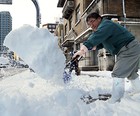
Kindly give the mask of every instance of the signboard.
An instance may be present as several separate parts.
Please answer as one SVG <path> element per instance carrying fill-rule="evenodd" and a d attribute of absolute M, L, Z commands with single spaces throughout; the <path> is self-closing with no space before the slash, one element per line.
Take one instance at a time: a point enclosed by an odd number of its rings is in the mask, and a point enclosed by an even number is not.
<path fill-rule="evenodd" d="M 0 4 L 12 4 L 12 0 L 0 0 Z"/>

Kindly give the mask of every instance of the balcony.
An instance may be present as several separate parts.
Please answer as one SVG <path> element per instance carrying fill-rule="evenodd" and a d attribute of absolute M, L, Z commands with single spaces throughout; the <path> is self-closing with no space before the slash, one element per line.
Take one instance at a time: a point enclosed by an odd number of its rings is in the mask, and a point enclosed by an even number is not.
<path fill-rule="evenodd" d="M 62 12 L 63 14 L 63 18 L 68 19 L 71 15 L 74 10 L 74 0 L 67 0 L 64 5 Z"/>
<path fill-rule="evenodd" d="M 60 45 L 63 47 L 70 47 L 74 44 L 74 40 L 68 39 L 67 39 Z"/>
<path fill-rule="evenodd" d="M 57 6 L 58 7 L 63 7 L 66 0 L 59 0 Z"/>

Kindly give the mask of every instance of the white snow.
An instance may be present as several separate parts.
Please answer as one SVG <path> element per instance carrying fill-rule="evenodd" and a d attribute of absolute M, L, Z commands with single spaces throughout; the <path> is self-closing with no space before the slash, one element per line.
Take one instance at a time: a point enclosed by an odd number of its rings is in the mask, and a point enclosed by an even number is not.
<path fill-rule="evenodd" d="M 0 64 L 8 64 L 9 62 L 8 58 L 4 57 L 0 57 Z"/>
<path fill-rule="evenodd" d="M 5 41 L 5 45 L 11 49 L 9 50 L 16 52 L 24 61 L 26 63 L 38 74 L 43 78 L 54 80 L 58 82 L 59 81 L 61 81 L 61 79 L 65 65 L 65 59 L 64 55 L 58 46 L 57 38 L 52 35 L 47 29 L 41 28 L 35 28 L 29 25 L 23 25 L 22 27 L 15 30 L 14 30 L 6 36 Z"/>
<path fill-rule="evenodd" d="M 110 104 L 106 101 L 102 101 L 98 100 L 89 104 L 87 104 L 80 99 L 84 95 L 89 95 L 96 97 L 98 93 L 107 93 L 111 91 L 112 84 L 111 71 L 102 71 L 82 72 L 82 75 L 76 77 L 73 72 L 72 79 L 70 83 L 64 84 L 62 79 L 63 75 L 65 58 L 62 51 L 60 49 L 57 44 L 57 39 L 52 35 L 45 29 L 40 29 L 32 27 L 28 25 L 25 25 L 20 28 L 11 32 L 7 37 L 4 44 L 12 50 L 16 52 L 30 67 L 34 69 L 36 73 L 32 72 L 28 69 L 17 74 L 12 76 L 6 77 L 1 78 L 0 83 L 0 116 L 125 116 L 140 116 L 140 93 L 130 96 L 126 94 L 119 103 Z M 130 86 L 130 82 L 126 79 L 126 91 Z"/>

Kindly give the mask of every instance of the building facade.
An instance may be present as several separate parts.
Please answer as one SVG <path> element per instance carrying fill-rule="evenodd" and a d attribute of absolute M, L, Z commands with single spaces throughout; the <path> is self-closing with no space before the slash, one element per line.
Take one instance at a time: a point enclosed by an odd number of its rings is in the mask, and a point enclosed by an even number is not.
<path fill-rule="evenodd" d="M 6 36 L 12 29 L 12 18 L 10 12 L 6 11 L 2 11 L 1 13 L 0 11 L 0 51 L 1 53 L 4 52 L 5 48 L 3 45 L 4 40 Z"/>
<path fill-rule="evenodd" d="M 139 31 L 140 25 L 140 6 L 139 8 L 140 1 L 138 0 L 125 0 L 127 1 L 121 0 L 72 0 L 58 0 L 58 2 L 57 7 L 61 7 L 63 8 L 62 13 L 62 17 L 64 18 L 63 29 L 63 38 L 59 37 L 60 39 L 64 41 L 61 41 L 61 47 L 63 47 L 63 49 L 66 55 L 67 60 L 69 60 L 71 56 L 70 56 L 69 52 L 79 50 L 80 46 L 82 45 L 83 41 L 85 41 L 92 32 L 92 29 L 87 26 L 85 19 L 88 14 L 92 12 L 98 12 L 102 17 L 107 18 L 116 22 L 117 23 L 119 23 L 124 26 L 135 35 L 138 40 L 140 40 L 140 29 Z M 105 49 L 102 49 L 98 51 L 89 51 L 89 52 L 85 54 L 85 59 L 84 59 L 80 62 L 80 66 L 82 70 L 112 70 L 115 61 L 115 57 L 108 53 Z"/>
<path fill-rule="evenodd" d="M 43 28 L 47 28 L 49 31 L 50 32 L 53 34 L 55 34 L 56 26 L 59 24 L 55 23 L 46 23 L 48 24 L 43 24 L 42 26 Z"/>

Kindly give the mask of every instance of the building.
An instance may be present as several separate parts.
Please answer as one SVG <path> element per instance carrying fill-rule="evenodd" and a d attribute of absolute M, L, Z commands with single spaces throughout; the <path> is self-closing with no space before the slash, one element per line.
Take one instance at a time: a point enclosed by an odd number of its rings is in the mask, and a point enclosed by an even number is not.
<path fill-rule="evenodd" d="M 126 0 L 128 1 L 120 0 L 58 0 L 57 8 L 58 7 L 62 7 L 62 17 L 64 18 L 63 29 L 63 38 L 61 38 L 61 45 L 64 49 L 64 51 L 66 55 L 68 61 L 70 57 L 69 53 L 72 51 L 80 50 L 79 49 L 83 41 L 87 39 L 88 37 L 92 32 L 92 31 L 87 25 L 85 19 L 88 14 L 92 12 L 98 12 L 102 17 L 107 18 L 116 22 L 119 23 L 124 26 L 135 35 L 138 40 L 140 40 L 140 29 L 139 31 L 140 25 L 140 6 L 139 8 L 140 1 L 138 0 Z M 104 49 L 103 49 L 99 51 L 89 51 L 89 52 L 85 54 L 85 59 L 84 59 L 80 62 L 80 66 L 82 70 L 112 70 L 115 61 L 115 57 L 110 54 Z"/>
<path fill-rule="evenodd" d="M 11 13 L 7 11 L 4 11 L 0 12 L 0 52 L 2 53 L 4 51 L 5 47 L 3 45 L 4 40 L 6 36 L 12 29 L 12 18 L 10 14 Z"/>
<path fill-rule="evenodd" d="M 51 33 L 55 34 L 56 26 L 59 24 L 55 23 L 46 23 L 48 24 L 43 24 L 42 26 L 43 28 L 47 28 Z"/>
<path fill-rule="evenodd" d="M 56 28 L 56 29 L 55 33 L 58 38 L 58 44 L 61 48 L 63 51 L 63 46 L 62 48 L 61 44 L 64 40 L 63 41 L 64 36 L 63 31 L 63 24 L 58 24 Z"/>
<path fill-rule="evenodd" d="M 12 0 L 0 0 L 0 4 L 10 4 L 11 5 L 12 4 Z"/>

